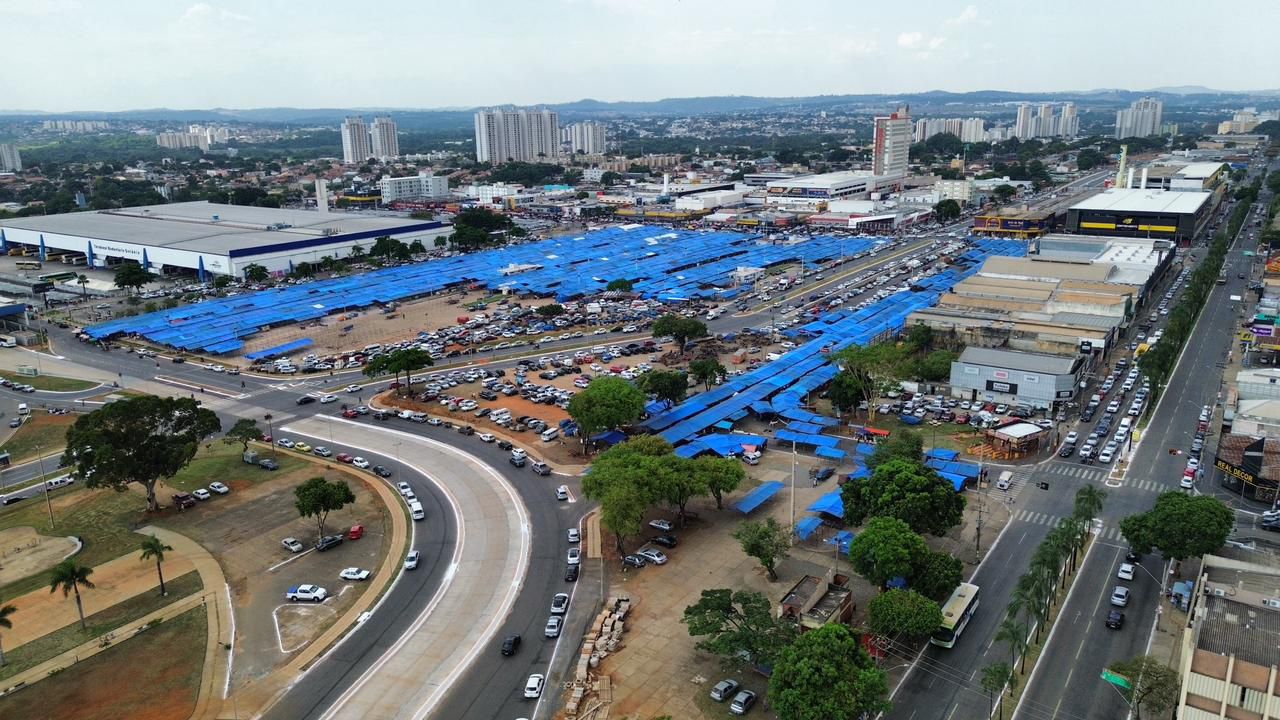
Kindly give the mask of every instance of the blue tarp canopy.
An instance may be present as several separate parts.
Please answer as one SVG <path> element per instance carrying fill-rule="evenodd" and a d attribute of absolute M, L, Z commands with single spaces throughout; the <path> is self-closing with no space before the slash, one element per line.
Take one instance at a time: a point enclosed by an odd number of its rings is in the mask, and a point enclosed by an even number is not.
<path fill-rule="evenodd" d="M 961 475 L 970 480 L 976 480 L 979 476 L 981 467 L 977 464 L 957 461 L 946 461 L 931 459 L 925 462 L 926 466 L 940 472 L 945 472 L 953 474 Z"/>
<path fill-rule="evenodd" d="M 817 435 L 822 433 L 823 426 L 815 424 L 797 421 L 792 421 L 786 427 L 786 429 L 800 433 Z"/>
<path fill-rule="evenodd" d="M 870 455 L 874 453 L 877 447 L 876 445 L 869 443 L 858 443 L 855 452 L 859 455 Z"/>
<path fill-rule="evenodd" d="M 735 504 L 736 509 L 745 514 L 753 511 L 785 487 L 784 483 L 776 481 L 769 481 L 755 488 Z"/>
<path fill-rule="evenodd" d="M 744 419 L 748 416 L 748 412 L 745 410 L 740 410 L 730 415 L 729 415 L 727 419 L 735 422 Z"/>
<path fill-rule="evenodd" d="M 775 411 L 770 401 L 762 400 L 751 403 L 749 407 L 751 411 L 759 415 L 775 414 Z"/>
<path fill-rule="evenodd" d="M 961 491 L 964 487 L 966 482 L 966 476 L 944 471 L 937 471 L 939 476 L 946 480 L 951 481 L 957 492 Z"/>
<path fill-rule="evenodd" d="M 932 448 L 927 451 L 924 454 L 927 459 L 935 459 L 945 461 L 951 461 L 956 459 L 959 454 L 956 450 L 941 448 Z"/>
<path fill-rule="evenodd" d="M 671 402 L 664 400 L 655 400 L 645 405 L 644 408 L 645 412 L 650 415 L 655 415 L 665 411 L 671 407 Z"/>
<path fill-rule="evenodd" d="M 838 461 L 842 461 L 845 459 L 846 455 L 845 451 L 832 447 L 817 447 L 815 451 L 815 456 Z"/>
<path fill-rule="evenodd" d="M 828 436 L 798 433 L 787 430 L 781 430 L 774 434 L 776 439 L 801 444 L 812 445 L 818 447 L 835 447 L 839 443 L 839 438 Z"/>
<path fill-rule="evenodd" d="M 713 427 L 718 430 L 730 431 L 733 427 L 733 422 L 729 420 L 725 420 L 715 424 Z"/>
<path fill-rule="evenodd" d="M 825 513 L 837 517 L 843 517 L 843 503 L 840 491 L 834 491 L 821 497 L 806 509 L 809 511 Z"/>
<path fill-rule="evenodd" d="M 273 347 L 251 353 L 246 354 L 245 358 L 251 361 L 283 355 L 287 353 L 307 347 L 313 344 L 312 338 L 301 338 L 297 340 Z"/>
<path fill-rule="evenodd" d="M 850 544 L 854 538 L 854 533 L 847 531 L 841 531 L 825 541 L 826 544 L 837 545 L 841 552 L 847 552 Z"/>
<path fill-rule="evenodd" d="M 865 465 L 857 465 L 853 472 L 849 473 L 847 477 L 850 480 L 857 480 L 871 477 L 872 473 Z"/>
<path fill-rule="evenodd" d="M 767 439 L 762 436 L 739 434 L 725 434 L 723 435 L 709 435 L 700 437 L 689 443 L 676 448 L 675 452 L 679 457 L 691 458 L 706 452 L 713 452 L 723 457 L 737 455 L 743 452 L 745 445 L 752 445 L 763 450 L 767 444 Z"/>
<path fill-rule="evenodd" d="M 611 446 L 623 442 L 626 438 L 625 434 L 617 430 L 612 430 L 598 433 L 590 438 L 590 442 L 600 442 Z"/>
<path fill-rule="evenodd" d="M 798 537 L 802 540 L 807 540 L 822 524 L 821 518 L 812 516 L 801 519 L 796 525 L 795 532 Z"/>

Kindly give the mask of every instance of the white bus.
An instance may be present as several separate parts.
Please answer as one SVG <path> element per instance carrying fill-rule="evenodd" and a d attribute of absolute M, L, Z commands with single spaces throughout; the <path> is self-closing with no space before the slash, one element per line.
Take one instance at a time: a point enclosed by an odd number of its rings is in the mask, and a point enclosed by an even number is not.
<path fill-rule="evenodd" d="M 979 586 L 968 583 L 960 583 L 942 609 L 943 623 L 932 635 L 930 642 L 941 647 L 950 648 L 954 646 L 957 638 L 961 635 L 979 604 Z"/>

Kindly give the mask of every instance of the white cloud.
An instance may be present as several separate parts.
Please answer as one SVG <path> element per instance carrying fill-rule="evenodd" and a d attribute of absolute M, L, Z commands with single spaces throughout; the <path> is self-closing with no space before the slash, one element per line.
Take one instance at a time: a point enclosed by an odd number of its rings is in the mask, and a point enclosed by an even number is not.
<path fill-rule="evenodd" d="M 969 24 L 978 18 L 978 8 L 974 5 L 967 5 L 957 17 L 949 19 L 948 23 L 956 25 L 962 25 Z"/>
<path fill-rule="evenodd" d="M 923 34 L 917 31 L 903 32 L 898 36 L 897 43 L 899 47 L 906 49 L 915 49 L 920 47 L 924 43 L 924 38 Z"/>
<path fill-rule="evenodd" d="M 938 36 L 930 39 L 928 43 L 929 50 L 935 50 L 941 47 L 946 41 L 945 37 Z"/>

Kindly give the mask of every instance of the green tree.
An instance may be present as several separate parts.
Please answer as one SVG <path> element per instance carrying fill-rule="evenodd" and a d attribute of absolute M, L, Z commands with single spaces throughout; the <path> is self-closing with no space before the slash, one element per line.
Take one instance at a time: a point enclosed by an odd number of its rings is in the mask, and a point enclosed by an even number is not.
<path fill-rule="evenodd" d="M 643 518 L 653 500 L 649 492 L 637 486 L 624 484 L 610 485 L 604 494 L 593 497 L 601 502 L 601 523 L 604 528 L 615 535 L 616 549 L 621 556 L 624 552 L 623 538 L 638 535 L 643 528 Z"/>
<path fill-rule="evenodd" d="M 194 399 L 144 395 L 111 402 L 89 414 L 80 416 L 68 431 L 66 448 L 60 462 L 85 481 L 87 487 L 108 487 L 122 492 L 132 481 L 145 487 L 149 511 L 158 509 L 155 491 L 157 481 L 172 477 L 190 462 L 203 440 L 220 431 L 220 423 L 215 413 L 200 407 Z"/>
<path fill-rule="evenodd" d="M 924 460 L 923 451 L 923 438 L 919 432 L 907 429 L 903 429 L 894 433 L 886 440 L 878 444 L 873 452 L 867 459 L 865 463 L 869 469 L 874 470 L 883 464 L 896 460 L 903 460 L 917 464 L 923 464 Z"/>
<path fill-rule="evenodd" d="M 223 275 L 218 275 L 214 280 L 213 284 L 215 289 L 224 289 L 232 284 L 232 280 L 229 276 Z"/>
<path fill-rule="evenodd" d="M 1109 666 L 1109 670 L 1128 679 L 1132 685 L 1130 689 L 1122 691 L 1132 704 L 1136 720 L 1141 720 L 1144 707 L 1148 712 L 1148 717 L 1167 717 L 1167 712 L 1178 702 L 1180 695 L 1180 681 L 1178 672 L 1156 658 L 1149 656 L 1139 656 L 1129 660 L 1116 662 Z"/>
<path fill-rule="evenodd" d="M 295 507 L 301 516 L 314 518 L 317 523 L 318 539 L 324 537 L 324 525 L 329 513 L 338 510 L 355 501 L 355 497 L 346 481 L 339 480 L 329 481 L 322 477 L 312 477 L 295 489 Z"/>
<path fill-rule="evenodd" d="M 677 404 L 685 398 L 688 388 L 687 376 L 684 372 L 655 370 L 642 375 L 636 380 L 636 384 L 643 392 L 653 395 L 658 399 Z"/>
<path fill-rule="evenodd" d="M 1102 153 L 1093 148 L 1085 148 L 1078 153 L 1076 161 L 1078 170 L 1082 171 L 1087 171 L 1106 163 L 1106 158 Z"/>
<path fill-rule="evenodd" d="M 643 517 L 650 506 L 660 498 L 660 490 L 657 477 L 666 470 L 667 457 L 673 457 L 671 444 L 657 436 L 642 435 L 614 446 L 602 453 L 591 466 L 581 483 L 585 497 L 601 502 L 601 522 L 606 529 L 614 533 L 618 552 L 623 553 L 623 538 L 638 534 L 643 526 Z"/>
<path fill-rule="evenodd" d="M 1106 492 L 1092 486 L 1087 485 L 1077 490 L 1074 502 L 1074 516 L 1090 524 L 1101 510 L 1106 496 Z"/>
<path fill-rule="evenodd" d="M 114 286 L 135 292 L 147 284 L 153 281 L 158 277 L 139 264 L 126 261 L 117 267 L 114 274 Z"/>
<path fill-rule="evenodd" d="M 829 624 L 805 633 L 781 652 L 769 681 L 769 697 L 779 720 L 824 720 L 870 716 L 890 709 L 887 683 L 884 672 L 878 668 L 862 645 L 860 636 L 844 625 Z"/>
<path fill-rule="evenodd" d="M 906 523 L 896 518 L 886 517 L 876 517 L 869 521 L 863 531 L 854 538 L 850 545 L 849 554 L 854 571 L 878 587 L 886 587 L 888 582 L 897 577 L 909 578 L 920 561 L 929 552 L 922 537 L 911 530 Z"/>
<path fill-rule="evenodd" d="M 1157 549 L 1166 557 L 1181 561 L 1190 557 L 1196 557 L 1212 552 L 1224 544 L 1234 525 L 1234 512 L 1213 496 L 1193 496 L 1178 492 L 1166 492 L 1157 497 L 1154 507 L 1149 511 L 1125 517 L 1120 524 L 1121 532 L 1136 552 L 1144 553 Z"/>
<path fill-rule="evenodd" d="M 87 287 L 86 287 L 89 282 L 89 280 L 85 274 L 81 274 L 77 276 L 76 282 L 81 286 L 82 290 L 82 297 L 87 297 Z"/>
<path fill-rule="evenodd" d="M 553 303 L 540 306 L 535 309 L 535 313 L 541 317 L 546 318 L 553 318 L 564 314 L 566 309 L 561 305 Z"/>
<path fill-rule="evenodd" d="M 727 370 L 718 360 L 712 358 L 693 360 L 689 365 L 689 371 L 695 381 L 703 384 L 705 389 L 709 391 L 713 382 L 718 378 L 727 375 Z"/>
<path fill-rule="evenodd" d="M 12 629 L 12 622 L 8 617 L 16 612 L 17 608 L 11 605 L 0 606 L 0 629 Z M 0 640 L 0 666 L 5 665 L 2 642 Z"/>
<path fill-rule="evenodd" d="M 893 517 L 903 521 L 915 532 L 941 536 L 960 523 L 966 502 L 950 482 L 943 479 L 933 470 L 915 461 L 896 459 L 877 465 L 870 478 L 846 482 L 842 489 L 845 522 L 859 526 L 866 517 Z"/>
<path fill-rule="evenodd" d="M 228 444 L 241 443 L 243 452 L 247 452 L 248 444 L 252 441 L 260 440 L 263 436 L 261 429 L 257 426 L 256 421 L 250 418 L 240 418 L 224 435 L 223 442 Z"/>
<path fill-rule="evenodd" d="M 746 478 L 746 473 L 739 461 L 729 458 L 721 458 L 707 455 L 695 458 L 688 463 L 691 472 L 700 476 L 707 489 L 715 499 L 717 509 L 723 509 L 723 494 L 735 491 Z"/>
<path fill-rule="evenodd" d="M 1008 614 L 998 627 L 995 637 L 995 642 L 1005 642 L 1010 652 L 1010 667 L 1016 665 L 1019 657 L 1022 657 L 1025 664 L 1025 654 L 1028 644 L 1028 629 L 1026 625 L 1020 622 L 1014 614 Z"/>
<path fill-rule="evenodd" d="M 707 494 L 708 490 L 703 476 L 690 471 L 689 460 L 670 454 L 657 459 L 653 464 L 655 470 L 652 480 L 654 489 L 659 498 L 677 510 L 677 522 L 683 527 L 685 520 L 685 512 L 687 504 L 692 498 Z"/>
<path fill-rule="evenodd" d="M 413 372 L 422 368 L 434 365 L 434 361 L 426 351 L 418 348 L 406 348 L 380 355 L 367 362 L 362 370 L 363 374 L 371 378 L 390 373 L 394 375 L 397 383 L 402 372 L 406 377 L 405 381 L 399 389 L 398 394 L 404 394 L 411 383 Z"/>
<path fill-rule="evenodd" d="M 632 292 L 634 285 L 631 280 L 619 278 L 611 281 L 607 284 L 606 289 L 607 291 Z"/>
<path fill-rule="evenodd" d="M 917 322 L 906 329 L 905 337 L 906 341 L 915 353 L 931 351 L 934 341 L 934 332 L 932 327 L 922 322 Z"/>
<path fill-rule="evenodd" d="M 158 538 L 154 536 L 146 536 L 140 544 L 141 552 L 140 560 L 145 561 L 154 558 L 159 579 L 161 597 L 167 595 L 162 567 L 165 552 L 174 550 Z"/>
<path fill-rule="evenodd" d="M 827 388 L 827 396 L 838 411 L 842 413 L 850 411 L 857 407 L 860 402 L 864 402 L 867 395 L 861 380 L 853 373 L 847 370 L 840 370 Z"/>
<path fill-rule="evenodd" d="M 675 314 L 668 314 L 657 319 L 651 327 L 654 336 L 671 336 L 675 341 L 680 351 L 683 352 L 685 345 L 688 340 L 707 336 L 708 332 L 705 322 Z"/>
<path fill-rule="evenodd" d="M 696 645 L 698 649 L 720 656 L 726 666 L 739 666 L 744 658 L 751 664 L 772 665 L 781 652 L 793 642 L 798 633 L 794 623 L 775 617 L 772 601 L 761 593 L 749 591 L 733 591 L 729 589 L 706 589 L 701 592 L 699 601 L 684 608 L 682 621 L 687 627 L 691 637 L 702 638 Z"/>
<path fill-rule="evenodd" d="M 942 222 L 948 222 L 959 218 L 962 212 L 961 207 L 957 201 L 953 199 L 945 199 L 935 204 L 934 209 L 934 216 L 937 221 Z"/>
<path fill-rule="evenodd" d="M 941 626 L 943 617 L 938 603 L 912 590 L 892 589 L 873 597 L 868 609 L 868 627 L 876 634 L 886 636 L 903 635 L 913 637 L 921 637 L 931 634 Z"/>
<path fill-rule="evenodd" d="M 1004 687 L 1008 685 L 1012 694 L 1014 679 L 1013 671 L 1008 663 L 999 662 L 988 665 L 983 668 L 981 682 L 982 688 L 988 692 L 989 702 L 989 716 L 995 712 L 995 698 L 1003 692 Z M 1003 704 L 1001 704 L 998 720 L 1002 720 L 1003 714 Z"/>
<path fill-rule="evenodd" d="M 90 589 L 95 587 L 93 582 L 89 579 L 94 570 L 90 567 L 79 565 L 74 559 L 68 558 L 53 567 L 50 577 L 50 594 L 61 588 L 65 599 L 73 591 L 82 630 L 87 632 L 80 589 L 82 587 Z"/>
<path fill-rule="evenodd" d="M 995 187 L 992 191 L 998 203 L 1007 203 L 1013 196 L 1017 194 L 1017 189 L 1013 185 L 1003 184 Z"/>
<path fill-rule="evenodd" d="M 939 349 L 931 352 L 923 358 L 920 359 L 916 365 L 916 374 L 920 380 L 936 382 L 947 380 L 950 376 L 952 363 L 958 359 L 958 355 L 951 351 Z"/>
<path fill-rule="evenodd" d="M 263 266 L 253 262 L 245 267 L 243 273 L 246 280 L 255 283 L 261 283 L 266 281 L 270 276 L 269 271 Z"/>
<path fill-rule="evenodd" d="M 571 399 L 567 413 L 580 425 L 580 434 L 584 447 L 589 438 L 595 434 L 635 422 L 641 417 L 646 399 L 643 393 L 631 383 L 621 377 L 597 377 L 586 389 Z"/>
<path fill-rule="evenodd" d="M 963 566 L 960 560 L 945 552 L 929 551 L 919 558 L 910 577 L 910 586 L 919 593 L 938 602 L 944 602 L 959 584 L 962 578 Z"/>
<path fill-rule="evenodd" d="M 777 580 L 776 565 L 778 561 L 786 556 L 790 546 L 790 531 L 773 518 L 768 518 L 762 522 L 744 521 L 733 533 L 733 537 L 738 540 L 745 554 L 758 560 L 768 573 L 770 580 Z"/>
<path fill-rule="evenodd" d="M 622 176 L 618 173 L 613 171 L 607 171 L 602 173 L 600 183 L 604 186 L 611 186 L 622 180 Z"/>
<path fill-rule="evenodd" d="M 876 401 L 881 395 L 897 388 L 902 378 L 904 351 L 893 343 L 877 343 L 865 346 L 853 346 L 835 354 L 834 360 L 841 370 L 852 374 L 854 383 L 863 391 L 863 401 L 867 402 L 869 408 L 873 408 Z"/>

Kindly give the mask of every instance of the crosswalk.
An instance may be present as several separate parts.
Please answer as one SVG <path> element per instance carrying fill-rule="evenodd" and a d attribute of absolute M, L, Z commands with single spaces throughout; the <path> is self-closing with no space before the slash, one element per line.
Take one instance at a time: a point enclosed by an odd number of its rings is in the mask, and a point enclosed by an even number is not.
<path fill-rule="evenodd" d="M 1108 476 L 1111 468 L 1073 463 L 1050 462 L 1035 468 L 1035 474 L 1091 481 L 1100 481 Z"/>
<path fill-rule="evenodd" d="M 1013 513 L 1013 520 L 1048 527 L 1056 527 L 1064 517 L 1047 513 L 1019 509 Z M 1105 541 L 1120 542 L 1124 540 L 1120 532 L 1118 527 L 1111 527 L 1095 523 L 1094 532 L 1097 537 Z"/>

